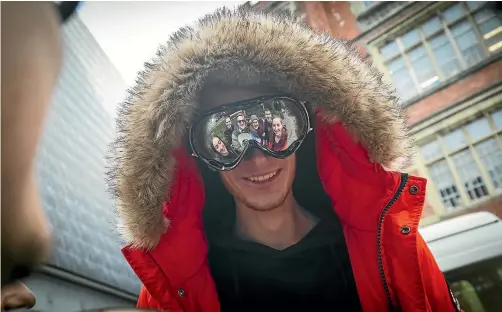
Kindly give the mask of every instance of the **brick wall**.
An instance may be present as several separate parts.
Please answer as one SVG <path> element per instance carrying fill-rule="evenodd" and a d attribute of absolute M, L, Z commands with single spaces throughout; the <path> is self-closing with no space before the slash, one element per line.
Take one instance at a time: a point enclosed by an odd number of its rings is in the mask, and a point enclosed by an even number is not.
<path fill-rule="evenodd" d="M 473 208 L 461 210 L 455 213 L 453 213 L 443 216 L 440 217 L 441 220 L 445 220 L 470 213 L 485 211 L 490 212 L 496 215 L 500 218 L 502 219 L 502 196 L 498 196 L 498 197 L 492 199 L 486 203 L 483 204 Z"/>
<path fill-rule="evenodd" d="M 502 60 L 494 63 L 486 67 L 462 80 L 460 80 L 446 88 L 439 91 L 419 101 L 411 106 L 406 110 L 409 117 L 408 125 L 411 126 L 430 115 L 449 106 L 482 89 L 502 80 Z"/>
<path fill-rule="evenodd" d="M 327 2 L 322 2 L 324 8 L 327 15 L 333 36 L 337 37 L 351 40 L 357 37 L 360 33 L 357 23 L 356 17 L 353 13 L 351 9 L 350 2 L 340 1 L 334 2 L 331 1 Z"/>
<path fill-rule="evenodd" d="M 301 10 L 306 14 L 306 22 L 314 29 L 320 32 L 329 34 L 334 37 L 351 40 L 360 35 L 360 31 L 357 25 L 356 15 L 351 10 L 350 2 L 340 1 L 332 1 L 320 2 L 317 1 L 313 2 L 301 2 L 300 5 Z M 362 57 L 366 56 L 366 49 L 364 44 L 355 44 Z"/>
<path fill-rule="evenodd" d="M 312 2 L 302 2 L 299 4 L 301 9 L 306 15 L 306 23 L 315 30 L 319 31 L 319 32 L 332 34 L 331 29 L 331 25 L 324 7 L 323 3 L 318 1 L 314 1 Z"/>
<path fill-rule="evenodd" d="M 350 2 L 341 1 L 333 2 L 324 2 L 314 1 L 299 3 L 301 9 L 306 15 L 306 22 L 314 29 L 324 33 L 328 33 L 335 37 L 354 40 L 362 55 L 366 55 L 365 45 L 370 41 L 383 34 L 391 28 L 405 21 L 411 16 L 428 8 L 432 3 L 418 2 L 409 6 L 375 29 L 362 35 L 355 15 L 351 9 Z M 451 85 L 432 94 L 407 108 L 407 113 L 409 117 L 409 126 L 413 125 L 430 115 L 444 109 L 489 86 L 498 81 L 502 81 L 502 60 L 492 63 L 464 79 L 457 81 Z M 490 211 L 502 218 L 502 196 L 476 208 L 460 211 L 456 214 L 449 214 L 443 218 L 451 218 L 462 214 L 480 211 Z M 426 201 L 422 217 L 426 218 L 435 214 L 432 208 Z"/>
<path fill-rule="evenodd" d="M 409 127 L 430 115 L 458 102 L 472 94 L 498 81 L 502 81 L 502 61 L 493 63 L 464 79 L 458 81 L 448 87 L 441 90 L 415 103 L 406 110 L 409 117 Z M 356 17 L 353 13 L 350 6 L 350 2 L 341 1 L 337 2 L 323 2 L 315 1 L 313 2 L 301 2 L 301 9 L 307 15 L 306 21 L 310 26 L 319 31 L 327 33 L 339 38 L 343 38 L 351 40 L 358 37 L 361 33 L 357 25 Z M 425 3 L 422 4 L 418 3 L 404 10 L 383 25 L 374 30 L 363 38 L 359 38 L 356 43 L 362 56 L 366 55 L 365 45 L 367 41 L 384 33 L 387 29 L 391 28 L 405 20 L 414 12 L 424 9 L 431 4 Z"/>

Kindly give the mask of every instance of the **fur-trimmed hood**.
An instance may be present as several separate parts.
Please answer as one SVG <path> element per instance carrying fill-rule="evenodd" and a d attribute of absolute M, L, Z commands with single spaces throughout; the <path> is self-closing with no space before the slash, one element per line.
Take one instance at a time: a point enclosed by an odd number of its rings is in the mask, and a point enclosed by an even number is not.
<path fill-rule="evenodd" d="M 379 72 L 363 61 L 352 46 L 347 42 L 316 33 L 293 17 L 272 15 L 243 9 L 233 11 L 222 9 L 201 19 L 193 25 L 182 28 L 172 35 L 140 74 L 135 86 L 129 90 L 129 97 L 119 106 L 117 122 L 118 127 L 115 142 L 110 146 L 108 184 L 116 201 L 117 211 L 127 241 L 137 248 L 154 248 L 170 223 L 163 216 L 162 205 L 169 197 L 169 191 L 176 165 L 173 150 L 181 145 L 198 104 L 201 89 L 209 80 L 230 85 L 247 86 L 266 84 L 319 108 L 329 122 L 339 121 L 352 136 L 367 149 L 371 161 L 392 169 L 399 169 L 395 164 L 405 165 L 409 159 L 410 144 L 408 140 L 405 121 L 393 88 L 383 83 Z"/>

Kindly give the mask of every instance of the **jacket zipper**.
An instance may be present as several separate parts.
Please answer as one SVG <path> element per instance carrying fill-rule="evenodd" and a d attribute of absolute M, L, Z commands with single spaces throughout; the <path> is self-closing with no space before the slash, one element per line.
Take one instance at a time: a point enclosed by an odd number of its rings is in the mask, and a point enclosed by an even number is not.
<path fill-rule="evenodd" d="M 388 284 L 386 279 L 382 260 L 381 239 L 381 235 L 384 218 L 387 213 L 393 205 L 400 197 L 408 181 L 408 173 L 401 173 L 401 181 L 399 186 L 396 192 L 390 201 L 385 207 L 380 215 L 379 219 L 379 223 L 377 233 L 377 253 L 379 270 L 380 276 L 382 281 L 389 305 L 389 311 L 397 311 L 399 310 L 393 303 Z"/>

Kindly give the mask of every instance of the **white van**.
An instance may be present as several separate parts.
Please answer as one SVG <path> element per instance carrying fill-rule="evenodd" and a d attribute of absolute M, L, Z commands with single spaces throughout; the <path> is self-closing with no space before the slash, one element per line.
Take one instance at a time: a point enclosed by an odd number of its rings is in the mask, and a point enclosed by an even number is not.
<path fill-rule="evenodd" d="M 502 220 L 492 213 L 484 212 L 477 212 L 454 218 L 421 228 L 419 230 L 435 257 L 437 262 L 450 284 L 452 290 L 460 302 L 462 309 L 466 312 L 502 312 Z"/>

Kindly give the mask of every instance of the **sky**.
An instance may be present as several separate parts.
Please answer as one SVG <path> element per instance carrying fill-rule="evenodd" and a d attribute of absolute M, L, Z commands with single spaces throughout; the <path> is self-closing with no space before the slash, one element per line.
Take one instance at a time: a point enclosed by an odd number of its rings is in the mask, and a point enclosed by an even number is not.
<path fill-rule="evenodd" d="M 161 2 L 146 1 L 142 2 L 100 2 L 84 2 L 79 9 L 79 16 L 121 74 L 129 86 L 134 82 L 137 72 L 142 69 L 144 62 L 149 60 L 155 54 L 157 47 L 168 39 L 169 35 L 184 25 L 188 24 L 222 6 L 235 7 L 245 1 L 210 1 L 206 2 L 198 1 L 191 2 L 187 1 Z"/>

